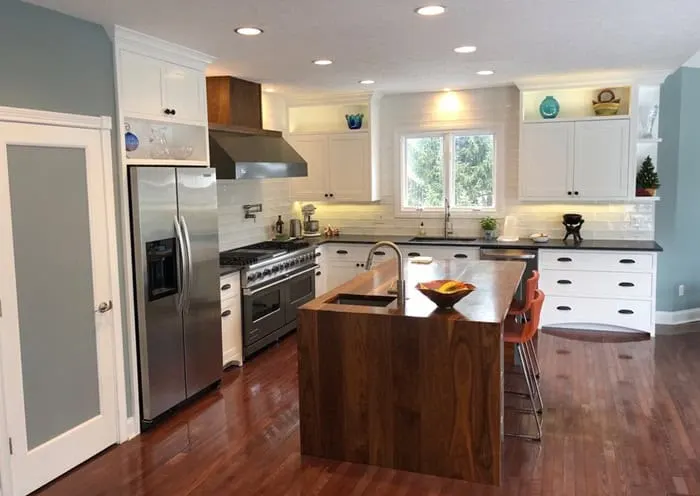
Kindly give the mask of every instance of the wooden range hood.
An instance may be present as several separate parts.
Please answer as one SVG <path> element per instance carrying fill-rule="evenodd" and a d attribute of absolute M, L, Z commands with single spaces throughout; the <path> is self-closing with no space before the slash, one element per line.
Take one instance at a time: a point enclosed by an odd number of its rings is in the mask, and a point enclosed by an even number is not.
<path fill-rule="evenodd" d="M 259 84 L 228 76 L 206 77 L 209 126 L 210 160 L 211 166 L 216 168 L 218 179 L 256 179 L 290 177 L 304 177 L 308 175 L 306 162 L 283 138 L 281 132 L 262 129 L 262 117 L 261 88 Z"/>

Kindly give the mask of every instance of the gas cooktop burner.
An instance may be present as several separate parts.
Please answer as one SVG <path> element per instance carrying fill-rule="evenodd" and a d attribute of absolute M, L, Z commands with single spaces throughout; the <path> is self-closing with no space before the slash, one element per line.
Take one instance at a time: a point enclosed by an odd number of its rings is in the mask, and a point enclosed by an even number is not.
<path fill-rule="evenodd" d="M 227 266 L 247 266 L 260 263 L 295 251 L 306 249 L 311 245 L 307 242 L 301 241 L 267 241 L 224 252 L 220 254 L 220 264 Z"/>

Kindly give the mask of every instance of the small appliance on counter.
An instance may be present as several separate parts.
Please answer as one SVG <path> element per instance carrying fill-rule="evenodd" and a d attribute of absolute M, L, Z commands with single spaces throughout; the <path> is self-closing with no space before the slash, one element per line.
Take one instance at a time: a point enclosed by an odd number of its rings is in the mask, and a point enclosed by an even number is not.
<path fill-rule="evenodd" d="M 563 239 L 565 241 L 567 241 L 568 237 L 572 236 L 575 244 L 581 243 L 583 239 L 580 233 L 581 228 L 585 221 L 580 214 L 570 214 L 563 214 L 563 224 L 566 229 L 566 233 Z"/>
<path fill-rule="evenodd" d="M 284 229 L 284 222 L 281 215 L 278 215 L 278 218 L 274 225 L 274 231 L 276 240 L 277 239 L 286 239 L 289 237 L 285 234 Z"/>
<path fill-rule="evenodd" d="M 516 216 L 506 216 L 502 235 L 498 237 L 498 241 L 505 242 L 516 242 L 519 240 L 518 231 L 518 222 Z"/>
<path fill-rule="evenodd" d="M 318 220 L 312 220 L 311 217 L 316 213 L 316 207 L 312 204 L 307 204 L 302 207 L 302 212 L 304 217 L 303 228 L 303 237 L 316 237 L 321 236 L 320 228 L 320 224 Z"/>
<path fill-rule="evenodd" d="M 289 234 L 291 238 L 296 239 L 302 238 L 303 236 L 302 224 L 301 220 L 297 219 L 290 219 L 290 230 Z"/>

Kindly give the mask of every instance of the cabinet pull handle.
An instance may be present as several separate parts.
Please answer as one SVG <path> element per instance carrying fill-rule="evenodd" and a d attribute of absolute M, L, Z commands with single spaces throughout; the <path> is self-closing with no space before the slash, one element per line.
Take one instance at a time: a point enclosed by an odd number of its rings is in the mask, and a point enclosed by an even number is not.
<path fill-rule="evenodd" d="M 454 254 L 454 258 L 460 259 L 464 259 L 468 258 L 468 255 L 466 254 L 460 253 L 456 253 L 458 254 Z"/>
<path fill-rule="evenodd" d="M 222 291 L 225 291 L 231 289 L 231 284 L 224 284 L 221 288 Z"/>
<path fill-rule="evenodd" d="M 322 255 L 321 252 L 316 252 L 315 254 L 315 258 L 316 256 L 317 258 L 321 256 Z"/>
<path fill-rule="evenodd" d="M 618 312 L 619 314 L 628 315 L 634 314 L 634 311 L 629 309 L 622 309 L 618 310 Z"/>
<path fill-rule="evenodd" d="M 620 282 L 618 285 L 621 287 L 634 287 L 635 285 L 634 283 L 628 282 Z"/>
<path fill-rule="evenodd" d="M 572 259 L 568 257 L 561 257 L 556 260 L 559 262 L 572 262 Z"/>
<path fill-rule="evenodd" d="M 572 284 L 572 281 L 564 279 L 560 279 L 562 280 L 558 280 L 557 283 L 563 285 L 568 285 Z"/>
<path fill-rule="evenodd" d="M 420 256 L 420 253 L 416 252 L 410 252 L 406 255 L 409 257 L 415 257 Z"/>
<path fill-rule="evenodd" d="M 621 259 L 620 258 L 619 263 L 624 264 L 634 264 L 637 262 L 633 259 Z"/>
<path fill-rule="evenodd" d="M 374 254 L 378 256 L 382 256 L 386 255 L 386 252 L 382 251 L 375 251 Z"/>
<path fill-rule="evenodd" d="M 321 271 L 317 271 L 316 274 L 316 276 L 320 276 L 322 275 Z"/>
<path fill-rule="evenodd" d="M 571 307 L 567 306 L 557 306 L 556 309 L 560 311 L 570 311 L 572 310 Z"/>
<path fill-rule="evenodd" d="M 221 317 L 224 318 L 222 317 L 227 317 L 231 315 L 231 311 L 229 310 L 225 310 L 227 311 L 222 312 Z"/>
<path fill-rule="evenodd" d="M 341 255 L 345 255 L 349 253 L 348 252 L 347 250 L 337 250 L 336 253 Z"/>

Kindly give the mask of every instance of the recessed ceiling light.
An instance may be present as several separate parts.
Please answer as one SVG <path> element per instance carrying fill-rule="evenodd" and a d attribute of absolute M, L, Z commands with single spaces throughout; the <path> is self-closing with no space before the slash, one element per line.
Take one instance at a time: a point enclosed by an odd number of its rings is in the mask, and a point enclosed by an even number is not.
<path fill-rule="evenodd" d="M 246 36 L 254 36 L 259 35 L 263 33 L 263 30 L 259 28 L 255 27 L 240 27 L 235 29 L 235 33 Z"/>
<path fill-rule="evenodd" d="M 418 8 L 415 10 L 416 14 L 423 16 L 434 16 L 443 14 L 446 10 L 444 6 L 438 5 L 429 5 Z"/>
<path fill-rule="evenodd" d="M 370 85 L 375 83 L 375 81 L 373 80 L 369 80 L 370 79 L 366 80 L 362 80 L 358 82 L 361 84 L 366 85 Z"/>
<path fill-rule="evenodd" d="M 495 71 L 491 70 L 481 70 L 476 73 L 478 75 L 484 76 L 493 75 Z"/>
<path fill-rule="evenodd" d="M 467 53 L 471 53 L 475 52 L 477 48 L 474 46 L 462 46 L 454 48 L 454 52 L 462 54 Z"/>
<path fill-rule="evenodd" d="M 334 62 L 332 60 L 326 59 L 318 59 L 313 61 L 314 64 L 322 66 L 330 65 Z"/>

